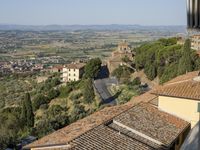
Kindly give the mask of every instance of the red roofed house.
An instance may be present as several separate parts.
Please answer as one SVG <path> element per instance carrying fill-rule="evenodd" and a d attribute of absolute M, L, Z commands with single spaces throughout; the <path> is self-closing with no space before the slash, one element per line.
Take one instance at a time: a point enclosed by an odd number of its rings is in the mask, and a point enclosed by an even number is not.
<path fill-rule="evenodd" d="M 192 72 L 182 76 L 177 77 L 173 82 L 170 82 L 166 84 L 158 89 L 152 92 L 154 94 L 158 95 L 158 106 L 160 110 L 164 111 L 179 117 L 191 123 L 191 127 L 194 127 L 200 119 L 200 112 L 199 114 L 200 108 L 200 78 L 199 73 L 197 70 L 196 72 Z"/>

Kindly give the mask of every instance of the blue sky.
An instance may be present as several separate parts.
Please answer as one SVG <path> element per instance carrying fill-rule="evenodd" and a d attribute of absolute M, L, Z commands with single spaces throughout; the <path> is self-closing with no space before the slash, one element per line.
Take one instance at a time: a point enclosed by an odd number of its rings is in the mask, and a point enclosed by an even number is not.
<path fill-rule="evenodd" d="M 38 25 L 59 24 L 63 25 L 80 24 L 130 24 L 153 25 L 186 25 L 186 0 L 0 0 L 0 24 L 13 24 L 34 25 Z"/>

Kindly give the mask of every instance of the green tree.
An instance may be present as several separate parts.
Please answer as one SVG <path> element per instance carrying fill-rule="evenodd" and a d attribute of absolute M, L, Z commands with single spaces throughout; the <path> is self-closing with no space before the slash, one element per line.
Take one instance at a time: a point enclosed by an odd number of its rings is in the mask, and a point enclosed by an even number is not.
<path fill-rule="evenodd" d="M 59 96 L 59 94 L 60 94 L 58 90 L 52 88 L 48 93 L 48 97 L 49 101 Z"/>
<path fill-rule="evenodd" d="M 79 104 L 74 104 L 73 110 L 72 110 L 70 118 L 70 122 L 73 122 L 84 117 L 84 115 L 85 117 L 87 112 L 85 110 L 84 106 L 83 106 Z"/>
<path fill-rule="evenodd" d="M 41 105 L 49 103 L 48 102 L 47 96 L 46 98 L 43 94 L 40 94 L 36 95 L 36 96 L 33 100 L 33 107 L 35 111 L 40 108 Z"/>
<path fill-rule="evenodd" d="M 83 94 L 84 100 L 86 103 L 92 103 L 94 100 L 95 96 L 93 86 L 92 84 L 92 80 L 90 79 L 85 79 L 84 84 Z"/>
<path fill-rule="evenodd" d="M 101 68 L 101 66 L 102 62 L 101 62 L 100 58 L 95 58 L 90 60 L 89 60 L 85 67 L 84 71 L 85 71 L 84 77 L 87 78 L 93 78 L 97 77 L 98 74 Z"/>
<path fill-rule="evenodd" d="M 0 116 L 0 123 L 1 121 L 0 128 L 0 148 L 2 149 L 6 149 L 8 145 L 9 146 L 14 147 L 17 141 L 17 133 L 19 129 L 20 131 L 20 126 L 19 121 L 14 114 L 8 113 L 2 113 Z"/>
<path fill-rule="evenodd" d="M 112 74 L 113 76 L 117 77 L 118 80 L 124 79 L 128 79 L 129 78 L 131 73 L 132 73 L 132 70 L 128 67 L 124 65 L 122 66 L 120 66 L 113 71 Z"/>
<path fill-rule="evenodd" d="M 191 55 L 192 51 L 191 50 L 191 43 L 189 39 L 188 38 L 185 42 L 184 46 L 183 47 L 183 53 L 181 58 L 179 62 L 178 73 L 179 75 L 184 74 L 187 72 L 189 72 L 193 70 L 193 67 Z"/>
<path fill-rule="evenodd" d="M 157 75 L 156 65 L 154 62 L 153 64 L 149 63 L 145 65 L 144 71 L 147 76 L 150 80 L 153 80 Z"/>
<path fill-rule="evenodd" d="M 170 64 L 169 66 L 165 67 L 164 73 L 163 74 L 160 79 L 160 83 L 162 84 L 177 76 L 178 72 L 178 65 L 176 64 Z"/>
<path fill-rule="evenodd" d="M 132 62 L 131 61 L 127 55 L 126 56 L 122 58 L 122 61 L 126 63 Z"/>
<path fill-rule="evenodd" d="M 31 100 L 30 95 L 29 93 L 26 93 L 24 99 L 22 103 L 22 110 L 21 117 L 23 121 L 25 121 L 27 126 L 29 127 L 33 127 L 34 125 L 34 115 L 33 111 L 32 104 Z"/>

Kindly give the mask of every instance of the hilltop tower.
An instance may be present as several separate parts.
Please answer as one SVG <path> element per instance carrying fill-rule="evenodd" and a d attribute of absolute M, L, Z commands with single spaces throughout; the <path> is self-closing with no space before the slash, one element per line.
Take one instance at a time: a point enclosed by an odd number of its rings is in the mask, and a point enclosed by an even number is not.
<path fill-rule="evenodd" d="M 127 42 L 125 41 L 127 40 L 123 40 L 123 42 L 119 43 L 118 46 L 118 51 L 125 52 L 130 51 L 130 49 Z"/>
<path fill-rule="evenodd" d="M 122 59 L 126 57 L 130 59 L 128 60 L 132 60 L 133 59 L 133 55 L 131 51 L 131 49 L 126 41 L 125 40 L 123 41 L 122 42 L 118 44 L 118 49 L 117 47 L 116 51 L 112 52 L 112 54 L 110 58 L 108 59 L 107 64 L 110 74 L 111 73 L 117 68 L 121 65 L 125 64 L 124 63 Z"/>

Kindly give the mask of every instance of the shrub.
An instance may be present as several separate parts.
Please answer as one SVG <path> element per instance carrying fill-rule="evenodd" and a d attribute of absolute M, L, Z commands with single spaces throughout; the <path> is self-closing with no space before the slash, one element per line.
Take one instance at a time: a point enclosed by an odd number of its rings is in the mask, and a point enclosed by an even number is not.
<path fill-rule="evenodd" d="M 40 108 L 41 105 L 44 104 L 48 104 L 48 100 L 47 97 L 43 96 L 45 95 L 39 94 L 33 99 L 33 108 L 35 111 Z"/>
<path fill-rule="evenodd" d="M 93 78 L 97 77 L 98 74 L 101 68 L 101 63 L 102 63 L 100 59 L 101 58 L 93 58 L 95 59 L 91 59 L 86 65 L 84 69 L 84 73 L 85 71 L 84 76 L 86 78 Z"/>
<path fill-rule="evenodd" d="M 83 91 L 84 102 L 87 103 L 92 103 L 94 100 L 95 96 L 93 87 L 92 80 L 90 79 L 85 79 L 84 83 L 85 81 L 84 86 L 85 84 Z"/>

